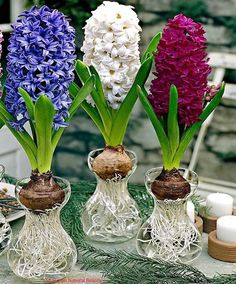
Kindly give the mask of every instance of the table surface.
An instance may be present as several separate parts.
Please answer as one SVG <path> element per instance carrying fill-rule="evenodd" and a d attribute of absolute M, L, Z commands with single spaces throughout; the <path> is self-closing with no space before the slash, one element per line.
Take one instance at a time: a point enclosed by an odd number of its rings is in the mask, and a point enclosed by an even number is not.
<path fill-rule="evenodd" d="M 208 276 L 213 276 L 217 274 L 228 274 L 236 271 L 236 264 L 222 262 L 214 259 L 209 256 L 207 252 L 207 234 L 203 234 L 203 249 L 201 255 L 192 265 L 201 271 Z M 56 283 L 71 283 L 75 284 L 90 283 L 101 283 L 101 274 L 97 272 L 85 271 L 81 271 L 78 265 L 76 265 L 68 277 L 68 278 Z M 14 275 L 14 273 L 10 269 L 7 262 L 6 255 L 6 254 L 0 256 L 0 284 L 25 284 L 30 282 L 23 280 Z M 112 244 L 112 249 L 123 249 L 127 251 L 135 251 L 135 241 L 134 239 L 127 242 L 120 244 Z M 11 223 L 14 236 L 19 231 L 22 226 L 24 222 L 24 217 L 19 220 L 15 221 Z M 111 249 L 111 244 L 101 244 L 96 243 L 96 247 L 107 249 Z"/>

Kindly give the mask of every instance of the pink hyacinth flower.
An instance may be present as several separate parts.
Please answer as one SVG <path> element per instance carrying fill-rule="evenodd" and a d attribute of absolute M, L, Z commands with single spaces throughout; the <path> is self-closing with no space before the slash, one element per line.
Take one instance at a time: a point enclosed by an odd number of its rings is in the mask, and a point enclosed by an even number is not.
<path fill-rule="evenodd" d="M 199 116 L 203 110 L 203 99 L 207 89 L 208 76 L 211 71 L 208 61 L 206 50 L 206 39 L 204 36 L 205 31 L 200 23 L 196 23 L 190 18 L 185 17 L 183 14 L 179 14 L 172 19 L 168 21 L 158 46 L 158 51 L 155 55 L 155 62 L 156 72 L 153 73 L 156 77 L 151 83 L 149 99 L 155 112 L 159 118 L 166 115 L 168 113 L 170 89 L 171 84 L 173 84 L 177 87 L 179 96 L 178 103 L 178 114 L 179 124 L 185 126 L 189 126 L 199 120 Z"/>

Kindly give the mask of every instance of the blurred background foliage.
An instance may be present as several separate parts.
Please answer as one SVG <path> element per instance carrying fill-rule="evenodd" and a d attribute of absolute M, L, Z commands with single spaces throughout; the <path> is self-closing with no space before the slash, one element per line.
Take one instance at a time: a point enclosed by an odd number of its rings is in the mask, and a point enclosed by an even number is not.
<path fill-rule="evenodd" d="M 0 10 L 1 12 L 0 23 L 8 23 L 10 19 L 9 12 L 9 1 L 4 0 L 0 0 Z"/>
<path fill-rule="evenodd" d="M 39 6 L 46 5 L 52 8 L 58 9 L 59 10 L 69 17 L 71 20 L 72 25 L 77 29 L 75 30 L 81 30 L 81 29 L 84 25 L 87 18 L 89 17 L 92 10 L 96 9 L 97 6 L 103 2 L 100 0 L 93 0 L 89 1 L 83 0 L 67 0 L 63 1 L 57 0 L 38 0 L 40 1 L 27 0 L 26 5 L 27 9 L 28 8 L 36 4 Z M 76 45 L 80 47 L 83 40 L 81 37 L 76 37 L 76 42 L 78 44 Z"/>
<path fill-rule="evenodd" d="M 58 0 L 27 0 L 26 3 L 26 8 L 28 8 L 34 5 L 40 6 L 45 5 L 46 5 L 51 8 L 57 9 L 62 12 L 66 15 L 71 19 L 71 24 L 73 25 L 77 32 L 76 43 L 78 48 L 78 52 L 81 56 L 79 49 L 81 47 L 83 40 L 83 35 L 81 31 L 85 24 L 86 19 L 90 18 L 91 12 L 92 11 L 94 10 L 104 1 L 100 0 L 66 0 L 62 1 Z M 128 1 L 115 1 L 124 4 Z"/>
<path fill-rule="evenodd" d="M 225 16 L 213 15 L 208 11 L 208 7 L 205 0 L 161 0 L 160 2 L 168 2 L 170 7 L 167 11 L 158 10 L 159 0 L 150 1 L 155 5 L 153 13 L 159 16 L 158 18 L 153 17 L 153 23 L 160 21 L 165 21 L 177 14 L 182 13 L 188 17 L 189 17 L 204 24 L 221 25 L 225 27 L 230 33 L 231 41 L 229 45 L 234 47 L 236 44 L 236 16 Z M 28 8 L 34 5 L 46 5 L 52 8 L 55 8 L 61 11 L 71 19 L 71 23 L 77 31 L 79 36 L 77 36 L 76 41 L 78 48 L 78 54 L 83 41 L 83 34 L 81 31 L 85 24 L 86 19 L 91 15 L 91 11 L 96 10 L 94 9 L 104 1 L 100 0 L 63 0 L 65 1 L 57 0 L 26 0 L 25 7 Z M 129 4 L 133 5 L 138 13 L 146 10 L 145 9 L 145 0 L 120 0 L 114 1 L 123 4 Z M 7 9 L 6 1 L 0 0 L 0 7 L 2 6 Z M 141 25 L 145 23 L 141 21 Z"/>
<path fill-rule="evenodd" d="M 177 0 L 173 0 L 172 3 L 172 10 L 170 11 L 170 15 L 167 15 L 171 17 L 181 12 L 187 16 L 188 17 L 195 19 L 195 21 L 205 22 L 205 17 L 209 16 L 208 15 L 207 7 L 204 1 L 200 0 L 191 1 Z"/>

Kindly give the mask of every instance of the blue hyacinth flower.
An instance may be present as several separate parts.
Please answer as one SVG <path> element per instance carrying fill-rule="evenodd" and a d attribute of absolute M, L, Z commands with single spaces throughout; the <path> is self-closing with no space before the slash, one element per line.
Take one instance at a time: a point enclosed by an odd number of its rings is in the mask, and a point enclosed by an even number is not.
<path fill-rule="evenodd" d="M 52 102 L 56 112 L 54 119 L 54 129 L 67 126 L 65 119 L 68 115 L 68 109 L 71 104 L 71 100 L 69 96 L 68 88 L 74 77 L 73 70 L 74 72 L 75 48 L 75 32 L 74 28 L 70 26 L 68 19 L 59 11 L 50 9 L 46 5 L 38 9 L 34 7 L 20 15 L 16 23 L 12 25 L 13 31 L 10 36 L 7 59 L 7 67 L 6 94 L 5 103 L 7 109 L 16 120 L 10 125 L 18 130 L 22 130 L 25 123 L 30 119 L 23 99 L 18 90 L 19 87 L 25 89 L 31 97 L 34 103 L 37 99 L 40 95 L 46 95 Z"/>

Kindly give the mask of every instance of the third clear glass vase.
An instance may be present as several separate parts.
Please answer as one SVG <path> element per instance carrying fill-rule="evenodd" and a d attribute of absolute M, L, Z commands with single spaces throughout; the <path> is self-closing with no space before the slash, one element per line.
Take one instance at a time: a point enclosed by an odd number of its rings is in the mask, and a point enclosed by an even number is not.
<path fill-rule="evenodd" d="M 95 174 L 97 181 L 96 189 L 94 193 L 86 203 L 81 216 L 81 220 L 83 225 L 83 230 L 88 237 L 96 241 L 109 242 L 122 242 L 132 238 L 136 235 L 141 225 L 141 220 L 138 206 L 135 201 L 130 195 L 127 188 L 128 180 L 135 170 L 137 165 L 137 158 L 134 152 L 126 150 L 126 152 L 131 159 L 132 163 L 132 169 L 125 178 L 107 180 L 103 180 Z M 89 153 L 88 160 L 88 164 L 91 171 L 92 171 L 92 163 L 95 157 L 101 153 L 104 149 L 98 149 Z"/>
<path fill-rule="evenodd" d="M 195 172 L 184 169 L 179 169 L 180 174 L 189 182 L 192 191 L 183 199 L 172 200 L 168 199 L 162 200 L 158 200 L 152 192 L 151 189 L 151 184 L 162 171 L 162 167 L 150 169 L 145 176 L 145 184 L 148 191 L 154 200 L 154 207 L 152 215 L 148 219 L 142 226 L 137 236 L 136 246 L 139 254 L 154 259 L 160 259 L 165 261 L 169 261 L 185 263 L 189 263 L 199 256 L 202 248 L 201 243 L 201 235 L 193 222 L 192 222 L 187 214 L 187 200 L 189 200 L 196 190 L 198 185 L 198 177 Z"/>

